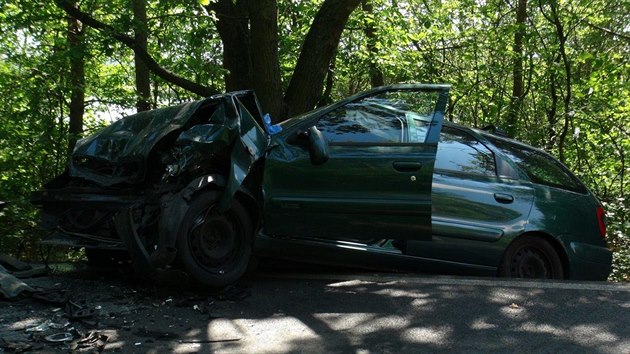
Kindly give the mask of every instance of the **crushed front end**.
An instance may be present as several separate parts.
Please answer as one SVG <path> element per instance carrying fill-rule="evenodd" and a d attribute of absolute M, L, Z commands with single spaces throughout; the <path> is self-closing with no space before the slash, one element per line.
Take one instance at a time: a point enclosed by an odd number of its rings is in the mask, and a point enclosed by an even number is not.
<path fill-rule="evenodd" d="M 144 273 L 153 273 L 171 263 L 176 253 L 176 239 L 181 221 L 195 195 L 208 190 L 218 191 L 219 196 L 213 208 L 227 211 L 235 197 L 246 199 L 245 204 L 257 210 L 256 190 L 260 188 L 256 163 L 263 155 L 269 144 L 269 136 L 263 129 L 264 123 L 257 99 L 252 91 L 240 91 L 211 97 L 177 106 L 144 112 L 123 118 L 93 135 L 79 141 L 74 150 L 67 170 L 45 185 L 43 190 L 33 193 L 32 202 L 41 209 L 41 227 L 50 232 L 42 243 L 94 249 L 128 250 L 136 269 Z"/>

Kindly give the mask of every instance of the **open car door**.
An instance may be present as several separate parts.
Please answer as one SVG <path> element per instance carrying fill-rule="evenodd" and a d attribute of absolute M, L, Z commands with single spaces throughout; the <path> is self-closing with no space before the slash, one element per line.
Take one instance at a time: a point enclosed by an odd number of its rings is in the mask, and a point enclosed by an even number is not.
<path fill-rule="evenodd" d="M 370 243 L 385 239 L 431 239 L 431 188 L 433 169 L 439 135 L 448 97 L 449 85 L 417 85 L 411 84 L 381 87 L 354 96 L 346 100 L 306 115 L 306 119 L 276 138 L 274 142 L 277 146 L 268 152 L 263 180 L 265 231 L 267 235 L 341 240 Z M 320 157 L 322 148 L 327 144 L 327 160 Z M 304 138 L 308 134 L 317 134 L 321 137 Z M 315 157 L 313 150 L 319 151 Z"/>

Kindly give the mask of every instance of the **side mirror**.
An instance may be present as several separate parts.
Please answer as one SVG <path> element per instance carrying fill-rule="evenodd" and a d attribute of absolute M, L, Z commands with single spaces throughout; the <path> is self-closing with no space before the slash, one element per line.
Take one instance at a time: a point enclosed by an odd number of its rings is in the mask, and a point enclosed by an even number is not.
<path fill-rule="evenodd" d="M 315 165 L 320 165 L 326 162 L 329 158 L 328 153 L 328 144 L 322 133 L 314 126 L 307 130 L 308 134 L 309 146 L 308 146 L 310 157 L 311 162 Z"/>

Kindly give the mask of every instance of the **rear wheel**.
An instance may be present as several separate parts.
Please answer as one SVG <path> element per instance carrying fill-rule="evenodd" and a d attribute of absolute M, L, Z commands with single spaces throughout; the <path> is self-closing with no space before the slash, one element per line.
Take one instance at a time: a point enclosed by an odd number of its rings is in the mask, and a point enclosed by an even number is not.
<path fill-rule="evenodd" d="M 552 245 L 543 238 L 536 235 L 524 235 L 515 240 L 508 248 L 505 253 L 499 269 L 499 275 L 504 277 L 517 278 L 544 279 L 564 279 L 564 270 L 560 257 Z"/>
<path fill-rule="evenodd" d="M 239 279 L 245 272 L 251 255 L 254 232 L 250 218 L 246 210 L 237 200 L 233 201 L 230 209 L 223 212 L 217 211 L 214 206 L 220 194 L 218 191 L 210 191 L 202 194 L 193 199 L 179 229 L 177 241 L 179 259 L 181 263 L 192 276 L 202 284 L 212 287 L 221 287 L 232 283 Z"/>

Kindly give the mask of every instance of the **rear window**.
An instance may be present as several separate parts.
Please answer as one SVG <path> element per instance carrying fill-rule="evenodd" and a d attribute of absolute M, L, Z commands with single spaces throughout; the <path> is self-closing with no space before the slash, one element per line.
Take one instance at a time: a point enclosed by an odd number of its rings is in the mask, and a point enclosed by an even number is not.
<path fill-rule="evenodd" d="M 492 137 L 486 136 L 493 144 L 515 162 L 528 176 L 533 183 L 540 184 L 581 193 L 585 193 L 586 189 L 582 183 L 563 165 L 548 154 L 520 145 L 513 144 L 509 142 Z"/>
<path fill-rule="evenodd" d="M 496 176 L 496 171 L 494 155 L 489 149 L 471 135 L 457 129 L 446 126 L 444 126 L 441 131 L 439 144 L 438 145 L 435 166 L 436 170 L 448 171 L 489 176 Z"/>

